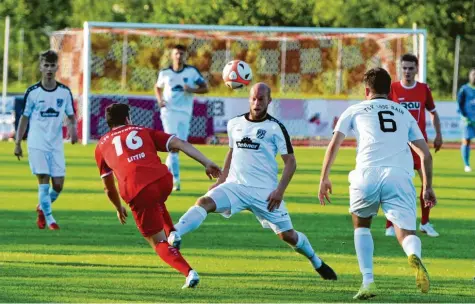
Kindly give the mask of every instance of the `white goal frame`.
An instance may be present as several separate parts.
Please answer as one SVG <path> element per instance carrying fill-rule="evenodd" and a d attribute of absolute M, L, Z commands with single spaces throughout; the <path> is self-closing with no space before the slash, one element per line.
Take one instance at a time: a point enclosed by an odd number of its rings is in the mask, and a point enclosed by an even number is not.
<path fill-rule="evenodd" d="M 419 59 L 419 79 L 422 83 L 426 81 L 427 64 L 427 31 L 424 29 L 402 29 L 362 28 L 334 28 L 312 27 L 280 27 L 258 26 L 236 26 L 177 24 L 164 24 L 112 22 L 100 22 L 88 21 L 84 22 L 83 33 L 84 38 L 83 55 L 83 63 L 82 118 L 82 144 L 85 145 L 90 142 L 90 102 L 91 68 L 91 32 L 93 28 L 111 28 L 137 30 L 137 29 L 190 30 L 215 31 L 240 32 L 268 32 L 297 33 L 302 32 L 320 34 L 408 34 L 413 35 L 413 53 L 417 55 Z"/>

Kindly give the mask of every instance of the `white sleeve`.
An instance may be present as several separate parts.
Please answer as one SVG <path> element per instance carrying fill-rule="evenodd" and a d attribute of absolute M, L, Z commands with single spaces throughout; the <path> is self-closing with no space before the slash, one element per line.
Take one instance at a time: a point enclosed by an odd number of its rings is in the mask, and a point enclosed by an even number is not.
<path fill-rule="evenodd" d="M 68 96 L 66 100 L 65 109 L 65 113 L 67 116 L 71 116 L 75 114 L 74 112 L 73 99 L 71 91 L 68 90 Z"/>
<path fill-rule="evenodd" d="M 334 129 L 334 132 L 340 132 L 346 136 L 344 137 L 348 136 L 348 135 L 352 128 L 352 112 L 350 107 L 349 109 L 345 110 L 340 117 Z"/>
<path fill-rule="evenodd" d="M 414 118 L 410 113 L 408 113 L 409 119 L 409 131 L 408 138 L 410 142 L 421 139 L 424 139 L 424 137 L 419 127 L 417 122 Z"/>
<path fill-rule="evenodd" d="M 193 82 L 194 84 L 199 86 L 200 85 L 204 84 L 205 82 L 205 80 L 201 74 L 196 68 L 195 70 Z"/>
<path fill-rule="evenodd" d="M 233 148 L 234 146 L 234 142 L 232 136 L 232 128 L 234 124 L 230 121 L 228 121 L 227 126 L 227 131 L 228 139 L 229 143 L 228 143 L 230 148 Z"/>
<path fill-rule="evenodd" d="M 161 88 L 165 87 L 164 86 L 164 76 L 162 71 L 160 71 L 158 77 L 156 84 L 156 87 Z"/>
<path fill-rule="evenodd" d="M 25 95 L 24 99 L 24 105 L 22 115 L 28 117 L 31 115 L 34 109 L 34 101 L 32 100 L 30 95 L 28 91 Z"/>
<path fill-rule="evenodd" d="M 279 122 L 278 125 L 279 126 L 274 138 L 275 138 L 275 143 L 279 152 L 281 155 L 292 154 L 294 153 L 292 144 L 291 143 L 290 137 L 285 127 L 282 123 Z"/>

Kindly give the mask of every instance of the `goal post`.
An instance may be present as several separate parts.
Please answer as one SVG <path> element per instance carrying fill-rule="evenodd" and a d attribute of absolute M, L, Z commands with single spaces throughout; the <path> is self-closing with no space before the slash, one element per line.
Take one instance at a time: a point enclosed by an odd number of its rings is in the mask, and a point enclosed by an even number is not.
<path fill-rule="evenodd" d="M 417 53 L 419 60 L 419 81 L 426 82 L 426 67 L 427 33 L 425 29 L 330 28 L 306 27 L 268 27 L 131 23 L 85 22 L 83 29 L 70 29 L 54 32 L 51 37 L 51 45 L 59 54 L 59 80 L 70 86 L 76 98 L 76 107 L 79 117 L 80 136 L 83 144 L 87 144 L 107 130 L 101 117 L 105 105 L 114 102 L 124 102 L 132 106 L 137 123 L 160 128 L 159 110 L 154 99 L 153 87 L 160 69 L 170 65 L 168 48 L 177 43 L 185 45 L 189 55 L 186 62 L 197 67 L 209 83 L 210 91 L 208 96 L 228 98 L 246 97 L 246 92 L 229 92 L 221 79 L 221 72 L 227 60 L 240 59 L 248 62 L 253 70 L 254 81 L 263 81 L 270 85 L 277 100 L 283 98 L 283 102 L 274 102 L 274 107 L 280 107 L 276 113 L 295 113 L 288 121 L 291 136 L 300 137 L 309 136 L 303 131 L 312 99 L 341 100 L 361 99 L 363 95 L 362 76 L 368 68 L 379 66 L 386 68 L 394 79 L 399 78 L 399 59 L 402 54 L 413 51 L 413 42 L 418 40 Z M 196 129 L 197 136 L 207 136 L 214 131 L 209 131 L 209 120 L 213 118 L 208 105 L 201 108 L 193 118 L 192 127 Z M 301 104 L 289 102 L 284 101 L 292 98 L 301 100 Z M 284 107 L 292 107 L 288 112 Z"/>

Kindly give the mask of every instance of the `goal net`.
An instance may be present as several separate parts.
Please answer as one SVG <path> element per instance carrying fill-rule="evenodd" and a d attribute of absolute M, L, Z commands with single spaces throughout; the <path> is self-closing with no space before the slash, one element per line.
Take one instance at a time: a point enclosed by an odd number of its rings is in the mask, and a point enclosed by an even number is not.
<path fill-rule="evenodd" d="M 367 69 L 380 66 L 388 70 L 394 80 L 398 77 L 399 56 L 407 52 L 417 53 L 420 58 L 419 80 L 425 81 L 425 30 L 304 28 L 215 26 L 109 23 L 86 23 L 84 29 L 71 29 L 54 32 L 51 37 L 51 47 L 59 52 L 58 79 L 71 88 L 75 97 L 80 129 L 79 134 L 85 144 L 98 138 L 108 130 L 104 117 L 105 108 L 111 103 L 118 102 L 130 104 L 133 123 L 161 130 L 160 112 L 153 93 L 159 70 L 170 65 L 170 47 L 176 44 L 183 44 L 187 49 L 187 64 L 196 66 L 210 85 L 210 93 L 205 96 L 196 96 L 190 132 L 190 142 L 205 142 L 225 131 L 226 121 L 247 111 L 247 90 L 231 91 L 222 83 L 221 72 L 226 62 L 233 59 L 245 60 L 253 69 L 253 82 L 266 82 L 272 89 L 274 102 L 270 105 L 269 113 L 284 123 L 295 141 L 309 142 L 330 136 L 335 121 L 352 100 L 364 99 L 363 74 Z"/>

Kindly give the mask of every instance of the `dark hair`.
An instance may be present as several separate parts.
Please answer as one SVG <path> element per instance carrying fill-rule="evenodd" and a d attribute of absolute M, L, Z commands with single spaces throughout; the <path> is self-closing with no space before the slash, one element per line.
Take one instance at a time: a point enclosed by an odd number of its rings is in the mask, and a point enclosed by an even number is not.
<path fill-rule="evenodd" d="M 402 62 L 404 61 L 409 62 L 414 62 L 418 67 L 418 59 L 415 55 L 408 53 L 403 55 L 402 54 L 401 61 Z"/>
<path fill-rule="evenodd" d="M 176 49 L 181 51 L 186 52 L 186 47 L 184 45 L 178 44 L 174 44 L 176 45 L 173 45 L 172 49 Z"/>
<path fill-rule="evenodd" d="M 364 83 L 373 93 L 378 94 L 389 94 L 391 85 L 391 78 L 389 74 L 385 69 L 381 68 L 374 68 L 367 71 L 364 76 Z"/>
<path fill-rule="evenodd" d="M 40 61 L 44 60 L 47 62 L 52 62 L 56 63 L 58 60 L 58 55 L 55 51 L 51 50 L 49 50 L 41 52 L 39 57 Z"/>
<path fill-rule="evenodd" d="M 111 105 L 106 108 L 106 120 L 109 127 L 112 128 L 118 126 L 127 124 L 126 123 L 126 118 L 129 117 L 129 108 L 130 110 L 129 105 L 116 103 Z"/>

